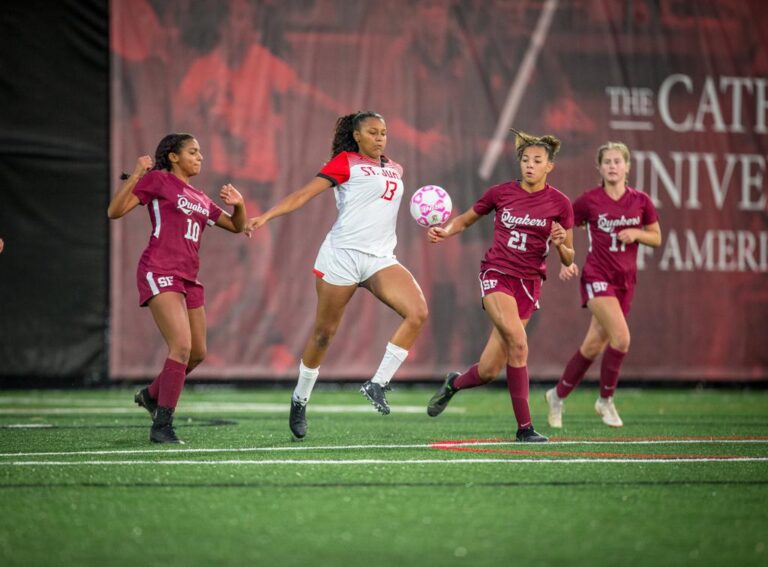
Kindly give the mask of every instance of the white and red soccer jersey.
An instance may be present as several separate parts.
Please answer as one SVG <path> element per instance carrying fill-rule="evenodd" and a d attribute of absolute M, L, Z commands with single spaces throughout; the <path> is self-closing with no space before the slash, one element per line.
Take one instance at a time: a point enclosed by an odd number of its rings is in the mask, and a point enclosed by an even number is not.
<path fill-rule="evenodd" d="M 142 205 L 146 205 L 149 213 L 152 225 L 152 232 L 149 243 L 142 255 L 139 264 L 146 271 L 168 274 L 175 274 L 192 281 L 196 280 L 199 268 L 199 257 L 200 239 L 206 226 L 214 224 L 223 212 L 207 195 L 167 171 L 153 170 L 144 175 L 133 190 Z"/>
<path fill-rule="evenodd" d="M 493 243 L 481 263 L 481 271 L 492 269 L 523 279 L 546 278 L 546 266 L 545 259 L 549 252 L 551 227 L 554 220 L 567 230 L 573 226 L 573 210 L 569 199 L 562 193 L 548 184 L 542 190 L 530 193 L 523 189 L 517 181 L 510 181 L 491 187 L 485 193 L 473 206 L 474 212 L 483 216 L 495 210 Z"/>
<path fill-rule="evenodd" d="M 396 229 L 397 217 L 404 190 L 402 179 L 403 168 L 393 161 L 384 159 L 380 162 L 355 152 L 342 152 L 334 156 L 317 175 L 333 182 L 336 202 L 339 214 L 327 237 L 334 248 L 353 249 L 379 257 L 392 256 L 396 244 Z"/>
<path fill-rule="evenodd" d="M 603 187 L 597 187 L 582 194 L 574 203 L 575 225 L 586 224 L 589 238 L 589 247 L 587 257 L 582 270 L 582 278 L 587 281 L 603 281 L 624 289 L 635 284 L 637 271 L 636 262 L 638 243 L 625 244 L 618 240 L 618 233 L 625 228 L 640 228 L 657 222 L 658 214 L 650 198 L 646 194 L 629 187 L 618 201 L 613 200 L 605 191 Z"/>

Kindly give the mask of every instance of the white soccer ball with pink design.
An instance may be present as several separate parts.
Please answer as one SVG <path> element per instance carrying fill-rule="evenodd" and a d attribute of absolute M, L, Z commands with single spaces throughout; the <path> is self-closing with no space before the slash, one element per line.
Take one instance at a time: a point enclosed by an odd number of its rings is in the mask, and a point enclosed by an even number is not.
<path fill-rule="evenodd" d="M 424 227 L 429 227 L 444 224 L 450 216 L 452 211 L 452 202 L 450 197 L 446 191 L 440 187 L 435 185 L 429 185 L 419 188 L 413 195 L 410 202 L 410 212 L 415 221 L 420 225 Z"/>

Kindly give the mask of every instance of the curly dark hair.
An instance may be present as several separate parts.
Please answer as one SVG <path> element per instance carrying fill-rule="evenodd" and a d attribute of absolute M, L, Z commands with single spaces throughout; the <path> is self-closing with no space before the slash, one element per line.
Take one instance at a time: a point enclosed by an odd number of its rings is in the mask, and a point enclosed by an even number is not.
<path fill-rule="evenodd" d="M 152 170 L 163 170 L 170 171 L 172 165 L 168 157 L 169 153 L 180 153 L 183 146 L 186 141 L 194 138 L 193 134 L 183 133 L 173 133 L 165 136 L 158 144 L 155 154 L 155 163 Z"/>
<path fill-rule="evenodd" d="M 359 129 L 361 123 L 367 119 L 372 117 L 384 120 L 379 113 L 371 111 L 359 111 L 359 112 L 343 116 L 338 119 L 335 126 L 332 144 L 331 158 L 344 151 L 353 152 L 359 152 L 359 147 L 353 136 L 353 132 Z"/>
<path fill-rule="evenodd" d="M 516 135 L 515 142 L 516 151 L 518 159 L 522 159 L 524 151 L 529 147 L 543 147 L 547 152 L 549 161 L 553 161 L 561 146 L 561 141 L 553 135 L 536 136 L 511 128 L 510 130 Z"/>

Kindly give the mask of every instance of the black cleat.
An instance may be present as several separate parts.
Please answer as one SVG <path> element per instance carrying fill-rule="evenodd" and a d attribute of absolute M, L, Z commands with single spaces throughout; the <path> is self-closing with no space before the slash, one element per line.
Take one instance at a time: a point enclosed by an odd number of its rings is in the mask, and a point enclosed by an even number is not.
<path fill-rule="evenodd" d="M 548 442 L 548 438 L 538 433 L 534 429 L 532 425 L 527 428 L 523 429 L 518 429 L 516 435 L 516 440 L 519 442 L 530 442 L 535 443 Z"/>
<path fill-rule="evenodd" d="M 134 400 L 136 404 L 145 409 L 149 412 L 150 416 L 153 416 L 154 412 L 158 406 L 157 400 L 150 397 L 149 392 L 147 387 L 145 387 L 136 392 L 134 396 Z"/>
<path fill-rule="evenodd" d="M 389 386 L 384 387 L 369 380 L 367 381 L 361 386 L 360 391 L 382 415 L 388 415 L 390 412 L 390 408 L 385 396 L 385 390 L 389 389 Z"/>
<path fill-rule="evenodd" d="M 158 406 L 153 414 L 153 424 L 150 431 L 150 441 L 156 443 L 161 443 L 184 444 L 184 442 L 178 438 L 172 425 L 174 409 L 165 407 Z"/>
<path fill-rule="evenodd" d="M 306 405 L 292 399 L 291 402 L 289 418 L 289 426 L 292 433 L 297 439 L 301 439 L 305 437 L 307 428 L 306 415 L 305 417 L 306 409 Z"/>
<path fill-rule="evenodd" d="M 435 395 L 429 400 L 427 408 L 428 416 L 435 417 L 441 414 L 445 409 L 452 398 L 457 392 L 459 391 L 453 388 L 453 383 L 461 374 L 457 371 L 448 373 L 444 382 Z"/>

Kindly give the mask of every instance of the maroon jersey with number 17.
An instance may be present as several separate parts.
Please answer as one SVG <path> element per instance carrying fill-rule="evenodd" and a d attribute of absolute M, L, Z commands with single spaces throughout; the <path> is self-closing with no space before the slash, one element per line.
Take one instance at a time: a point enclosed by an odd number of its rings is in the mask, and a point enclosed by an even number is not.
<path fill-rule="evenodd" d="M 573 210 L 569 199 L 562 193 L 548 184 L 541 190 L 531 193 L 522 188 L 518 181 L 510 181 L 489 188 L 473 207 L 476 214 L 483 215 L 495 210 L 493 243 L 481 263 L 481 271 L 492 269 L 524 279 L 546 278 L 546 266 L 545 259 L 549 252 L 552 222 L 557 222 L 567 230 L 573 227 L 574 219 Z"/>
<path fill-rule="evenodd" d="M 588 254 L 582 272 L 583 281 L 603 281 L 621 288 L 629 288 L 635 284 L 637 271 L 636 262 L 639 243 L 624 244 L 618 238 L 618 233 L 625 228 L 642 228 L 658 221 L 658 214 L 650 198 L 645 193 L 628 187 L 620 199 L 614 200 L 606 192 L 603 187 L 597 187 L 582 194 L 574 203 L 575 225 L 585 224 L 588 232 L 589 240 Z"/>

